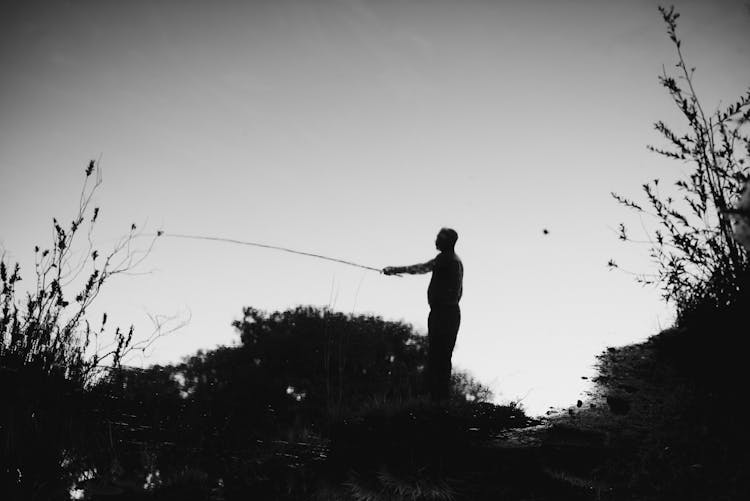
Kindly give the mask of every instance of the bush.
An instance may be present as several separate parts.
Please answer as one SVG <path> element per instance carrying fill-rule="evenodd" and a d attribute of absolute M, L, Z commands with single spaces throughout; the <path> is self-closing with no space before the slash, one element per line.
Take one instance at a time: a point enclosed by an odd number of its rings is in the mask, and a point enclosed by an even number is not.
<path fill-rule="evenodd" d="M 66 230 L 57 219 L 53 217 L 54 239 L 50 248 L 35 247 L 35 287 L 23 296 L 16 290 L 21 279 L 19 263 L 9 266 L 4 259 L 0 260 L 0 279 L 2 283 L 0 294 L 0 361 L 5 368 L 34 367 L 46 375 L 56 374 L 81 386 L 91 382 L 96 368 L 108 362 L 117 367 L 126 353 L 132 348 L 133 326 L 126 331 L 116 328 L 110 350 L 89 353 L 89 348 L 105 331 L 107 316 L 105 312 L 98 329 L 93 328 L 85 313 L 99 294 L 104 284 L 115 275 L 128 271 L 143 261 L 153 247 L 156 237 L 152 239 L 147 250 L 133 250 L 138 234 L 134 223 L 127 235 L 121 238 L 107 255 L 100 255 L 100 251 L 95 248 L 91 237 L 100 212 L 99 207 L 91 207 L 93 196 L 102 181 L 101 171 L 95 162 L 91 161 L 85 171 L 86 177 L 80 197 L 78 212 Z M 86 249 L 82 257 L 74 261 L 72 249 L 74 242 L 83 229 L 87 240 Z"/>
<path fill-rule="evenodd" d="M 128 234 L 120 239 L 108 254 L 101 256 L 91 237 L 100 212 L 98 207 L 92 207 L 93 196 L 102 181 L 100 169 L 94 160 L 85 169 L 85 181 L 80 195 L 78 211 L 68 227 L 53 218 L 54 238 L 50 248 L 35 247 L 34 281 L 30 291 L 24 294 L 17 288 L 22 280 L 20 266 L 0 260 L 0 387 L 5 401 L 0 413 L 0 490 L 12 498 L 53 498 L 65 494 L 80 467 L 79 460 L 91 447 L 92 434 L 101 426 L 85 412 L 84 394 L 97 380 L 100 369 L 105 363 L 118 368 L 128 351 L 140 347 L 133 340 L 133 326 L 126 331 L 117 328 L 109 347 L 97 352 L 99 338 L 105 334 L 108 315 L 104 315 L 97 329 L 86 313 L 109 278 L 136 267 L 147 256 L 156 239 L 152 238 L 147 250 L 135 250 L 136 226 L 132 225 Z M 86 241 L 82 257 L 76 258 L 73 249 L 82 232 Z"/>
<path fill-rule="evenodd" d="M 617 194 L 611 194 L 618 202 L 640 214 L 649 215 L 656 223 L 656 229 L 648 235 L 646 243 L 657 269 L 654 275 L 637 275 L 638 282 L 660 286 L 664 300 L 676 306 L 679 321 L 699 307 L 722 308 L 736 303 L 749 268 L 748 252 L 734 237 L 732 218 L 739 217 L 734 209 L 743 187 L 750 177 L 750 136 L 744 134 L 746 125 L 750 122 L 750 90 L 733 103 L 710 114 L 704 111 L 693 84 L 694 68 L 689 68 L 683 56 L 681 42 L 676 33 L 678 13 L 660 6 L 660 11 L 667 26 L 667 32 L 677 51 L 677 77 L 670 76 L 665 69 L 659 80 L 687 121 L 688 131 L 680 134 L 659 120 L 654 127 L 670 143 L 668 148 L 649 146 L 650 150 L 660 155 L 680 161 L 690 166 L 689 174 L 675 182 L 676 193 L 662 193 L 659 178 L 646 183 L 643 187 L 649 208 Z M 624 224 L 620 224 L 620 240 L 633 242 Z M 618 267 L 614 261 L 609 262 L 610 267 Z"/>

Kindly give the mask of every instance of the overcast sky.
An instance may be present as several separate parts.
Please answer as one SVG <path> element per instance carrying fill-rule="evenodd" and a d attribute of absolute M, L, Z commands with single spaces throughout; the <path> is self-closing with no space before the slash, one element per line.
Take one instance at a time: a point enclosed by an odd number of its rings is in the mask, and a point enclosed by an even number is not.
<path fill-rule="evenodd" d="M 444 225 L 459 231 L 457 251 L 465 263 L 463 318 L 453 361 L 491 387 L 501 402 L 521 398 L 532 413 L 576 401 L 601 349 L 644 339 L 672 320 L 655 290 L 638 287 L 629 276 L 606 270 L 610 258 L 635 271 L 650 271 L 646 249 L 618 242 L 615 227 L 633 216 L 610 199 L 611 190 L 638 197 L 641 184 L 654 177 L 672 181 L 685 167 L 648 153 L 647 143 L 663 144 L 651 125 L 659 118 L 683 127 L 657 77 L 676 57 L 654 1 L 302 0 L 212 1 L 130 1 L 6 2 L 0 13 L 0 243 L 8 260 L 19 260 L 31 282 L 33 246 L 51 243 L 51 218 L 72 219 L 87 161 L 100 156 L 104 182 L 95 199 L 102 212 L 95 239 L 104 250 L 134 222 L 144 229 L 250 240 L 333 256 L 376 267 L 420 263 L 434 256 L 434 235 Z M 150 274 L 117 278 L 110 283 L 94 311 L 108 310 L 114 324 L 134 324 L 142 336 L 151 331 L 147 314 L 192 315 L 190 324 L 129 361 L 135 365 L 174 362 L 198 349 L 237 342 L 231 323 L 246 305 L 274 311 L 302 304 L 327 305 L 346 312 L 371 313 L 426 329 L 428 276 L 396 278 L 342 265 L 272 251 L 209 242 L 162 239 L 140 270 Z M 747 1 L 676 1 L 684 53 L 696 71 L 697 90 L 709 110 L 738 97 L 750 85 L 750 15 Z"/>

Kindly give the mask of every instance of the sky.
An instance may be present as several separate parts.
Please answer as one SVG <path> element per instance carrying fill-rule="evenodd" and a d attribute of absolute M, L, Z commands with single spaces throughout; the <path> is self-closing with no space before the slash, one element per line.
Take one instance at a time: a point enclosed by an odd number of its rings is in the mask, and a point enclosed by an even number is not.
<path fill-rule="evenodd" d="M 34 245 L 50 246 L 53 216 L 65 221 L 74 217 L 87 161 L 100 158 L 103 182 L 94 199 L 102 211 L 93 240 L 104 251 L 135 222 L 144 232 L 164 231 L 261 242 L 344 259 L 377 268 L 423 262 L 435 256 L 434 236 L 443 225 L 458 230 L 457 251 L 465 265 L 462 323 L 452 362 L 493 389 L 497 402 L 519 401 L 533 414 L 573 403 L 585 393 L 598 354 L 607 347 L 641 341 L 670 325 L 672 314 L 655 289 L 639 287 L 629 275 L 607 270 L 609 258 L 634 271 L 653 271 L 644 247 L 617 241 L 618 223 L 642 224 L 609 196 L 612 191 L 639 198 L 641 185 L 650 179 L 675 180 L 687 167 L 647 152 L 646 144 L 664 145 L 652 126 L 658 120 L 685 126 L 656 77 L 677 62 L 655 2 L 592 0 L 543 1 L 416 0 L 86 1 L 5 2 L 0 9 L 0 244 L 7 261 L 18 261 L 31 282 Z M 316 259 L 243 246 L 163 238 L 133 276 L 115 276 L 97 300 L 91 315 L 107 311 L 112 325 L 136 326 L 136 337 L 149 335 L 154 315 L 190 321 L 127 362 L 140 366 L 175 362 L 196 351 L 239 342 L 231 324 L 247 305 L 271 311 L 307 304 L 400 320 L 426 332 L 428 275 L 397 278 Z M 683 49 L 705 108 L 714 109 L 747 91 L 750 80 L 750 7 L 747 1 L 676 1 Z"/>

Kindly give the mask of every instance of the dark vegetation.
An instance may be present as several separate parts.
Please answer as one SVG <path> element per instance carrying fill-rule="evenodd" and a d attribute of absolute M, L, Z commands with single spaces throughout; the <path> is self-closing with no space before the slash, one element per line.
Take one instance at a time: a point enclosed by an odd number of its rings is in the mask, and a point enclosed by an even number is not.
<path fill-rule="evenodd" d="M 107 318 L 106 313 L 96 328 L 86 312 L 110 278 L 136 267 L 147 255 L 154 241 L 145 249 L 136 248 L 135 241 L 137 234 L 135 224 L 106 254 L 95 248 L 92 237 L 100 209 L 91 205 L 94 193 L 101 182 L 100 170 L 93 160 L 85 169 L 85 182 L 80 195 L 78 212 L 68 226 L 53 218 L 54 239 L 50 248 L 34 247 L 35 263 L 33 281 L 24 294 L 17 290 L 22 279 L 19 264 L 9 266 L 3 254 L 0 264 L 0 386 L 4 401 L 0 415 L 0 490 L 10 498 L 44 499 L 69 485 L 78 463 L 92 452 L 84 437 L 91 420 L 82 415 L 87 392 L 99 381 L 102 365 L 119 368 L 123 357 L 133 350 L 141 349 L 160 335 L 159 329 L 141 341 L 133 340 L 133 328 L 105 333 Z M 82 250 L 73 251 L 74 243 L 85 238 Z"/>
<path fill-rule="evenodd" d="M 642 343 L 608 351 L 600 356 L 599 375 L 590 408 L 561 420 L 579 430 L 594 430 L 606 439 L 608 452 L 599 466 L 588 472 L 608 485 L 608 499 L 748 499 L 750 486 L 745 474 L 750 464 L 749 434 L 741 412 L 746 376 L 745 334 L 750 333 L 750 262 L 748 252 L 734 235 L 734 225 L 740 216 L 733 210 L 750 178 L 750 136 L 746 133 L 750 115 L 750 90 L 731 104 L 709 114 L 698 99 L 694 84 L 694 68 L 687 66 L 676 30 L 679 15 L 671 9 L 659 8 L 677 54 L 676 77 L 665 71 L 659 79 L 688 123 L 682 133 L 659 121 L 654 126 L 669 144 L 666 148 L 648 147 L 654 152 L 682 163 L 686 173 L 673 183 L 661 183 L 657 178 L 643 185 L 647 205 L 613 194 L 618 201 L 655 224 L 645 241 L 657 273 L 636 275 L 639 282 L 659 286 L 665 300 L 676 308 L 676 325 Z M 620 239 L 633 242 L 624 224 L 620 226 Z"/>
<path fill-rule="evenodd" d="M 750 492 L 750 483 L 746 474 L 750 465 L 750 438 L 741 402 L 746 380 L 744 372 L 745 358 L 734 340 L 728 341 L 727 329 L 736 334 L 738 326 L 747 326 L 744 312 L 739 316 L 737 310 L 705 316 L 706 323 L 668 329 L 644 343 L 610 351 L 600 357 L 600 396 L 610 396 L 629 403 L 631 409 L 616 421 L 617 427 L 609 432 L 613 449 L 624 451 L 600 471 L 619 491 L 641 499 L 706 499 L 723 500 L 746 499 Z M 599 429 L 613 426 L 598 422 Z M 589 426 L 602 419 L 593 417 Z M 614 499 L 625 498 L 622 493 Z"/>
<path fill-rule="evenodd" d="M 742 184 L 747 182 L 750 140 L 743 130 L 750 118 L 750 92 L 726 108 L 707 115 L 695 94 L 692 69 L 684 61 L 673 10 L 661 9 L 670 38 L 678 51 L 677 78 L 664 73 L 660 80 L 688 122 L 687 132 L 679 133 L 660 122 L 655 125 L 672 149 L 652 148 L 655 152 L 685 163 L 692 170 L 674 184 L 675 194 L 657 179 L 645 184 L 646 205 L 615 194 L 616 200 L 656 223 L 645 239 L 657 273 L 636 275 L 641 283 L 658 285 L 677 311 L 676 325 L 640 344 L 606 350 L 599 358 L 599 373 L 588 399 L 541 420 L 527 418 L 517 405 L 493 406 L 489 390 L 464 373 L 453 374 L 454 401 L 438 407 L 422 398 L 425 339 L 405 324 L 306 306 L 270 314 L 247 307 L 235 325 L 242 344 L 198 353 L 176 365 L 136 369 L 121 364 L 130 351 L 140 349 L 164 332 L 161 325 L 143 341 L 134 340 L 133 330 L 107 330 L 106 315 L 94 326 L 86 311 L 107 280 L 138 265 L 151 247 L 136 252 L 136 226 L 106 256 L 94 248 L 92 234 L 100 209 L 89 207 L 100 178 L 94 161 L 88 166 L 78 214 L 68 227 L 54 221 L 54 242 L 49 249 L 35 248 L 34 282 L 26 295 L 19 292 L 20 269 L 1 260 L 0 327 L 0 491 L 5 499 L 69 499 L 71 491 L 84 499 L 455 500 L 574 499 L 637 500 L 690 499 L 735 500 L 749 498 L 750 438 L 742 412 L 745 394 L 743 335 L 748 333 L 748 252 L 732 238 L 732 211 Z M 87 234 L 81 259 L 71 251 L 75 236 Z M 632 241 L 624 224 L 619 237 Z"/>
<path fill-rule="evenodd" d="M 658 80 L 667 91 L 687 123 L 686 131 L 678 131 L 659 120 L 654 126 L 669 144 L 665 147 L 648 146 L 651 151 L 682 163 L 685 168 L 684 174 L 674 182 L 661 183 L 658 177 L 643 185 L 647 203 L 640 203 L 614 193 L 613 197 L 620 203 L 634 211 L 642 223 L 654 223 L 641 241 L 632 238 L 625 224 L 620 224 L 620 240 L 645 244 L 656 268 L 655 274 L 637 274 L 638 283 L 660 286 L 664 299 L 676 306 L 678 322 L 687 322 L 708 312 L 737 303 L 743 283 L 750 269 L 748 253 L 734 236 L 732 212 L 750 176 L 750 138 L 747 134 L 747 125 L 750 120 L 750 89 L 735 102 L 712 113 L 706 113 L 693 85 L 695 68 L 689 67 L 683 56 L 682 43 L 676 32 L 679 13 L 659 7 L 667 28 L 667 32 L 677 51 L 676 76 L 664 71 Z M 610 267 L 618 268 L 614 261 L 609 262 Z"/>
<path fill-rule="evenodd" d="M 24 296 L 17 291 L 21 269 L 2 264 L 2 343 L 0 347 L 0 390 L 5 397 L 0 417 L 0 489 L 7 499 L 69 499 L 71 494 L 88 499 L 245 499 L 250 492 L 259 499 L 308 499 L 320 490 L 320 482 L 346 456 L 354 467 L 357 462 L 339 438 L 331 449 L 332 437 L 350 435 L 362 416 L 408 405 L 424 407 L 429 416 L 436 411 L 421 403 L 426 339 L 404 323 L 382 321 L 379 317 L 348 315 L 308 306 L 269 314 L 247 307 L 235 325 L 242 344 L 198 353 L 175 365 L 136 369 L 121 364 L 130 351 L 142 348 L 164 332 L 160 329 L 143 341 L 135 341 L 132 327 L 125 333 L 119 329 L 107 337 L 105 314 L 98 329 L 92 329 L 86 311 L 105 282 L 115 274 L 132 269 L 150 250 L 136 251 L 135 226 L 104 259 L 93 246 L 91 234 L 100 209 L 87 210 L 99 181 L 87 186 L 96 165 L 92 162 L 87 169 L 79 213 L 67 232 L 54 220 L 55 238 L 51 250 L 37 250 L 36 288 Z M 525 419 L 519 410 L 486 404 L 492 393 L 466 373 L 456 372 L 453 378 L 454 394 L 464 428 L 487 430 L 511 426 Z M 89 224 L 87 249 L 75 264 L 70 248 L 85 221 Z M 66 291 L 81 283 L 81 289 L 70 296 Z M 438 440 L 439 429 L 433 429 L 430 441 Z M 338 463 L 325 459 L 334 453 Z"/>

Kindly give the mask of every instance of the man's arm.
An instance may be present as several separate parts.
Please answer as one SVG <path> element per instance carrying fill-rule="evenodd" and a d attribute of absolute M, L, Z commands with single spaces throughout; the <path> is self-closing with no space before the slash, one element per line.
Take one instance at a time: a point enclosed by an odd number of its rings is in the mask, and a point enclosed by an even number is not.
<path fill-rule="evenodd" d="M 423 274 L 428 273 L 432 271 L 434 267 L 434 259 L 430 260 L 430 261 L 423 263 L 400 267 L 386 267 L 381 271 L 386 275 L 392 275 L 405 273 L 408 274 Z"/>

